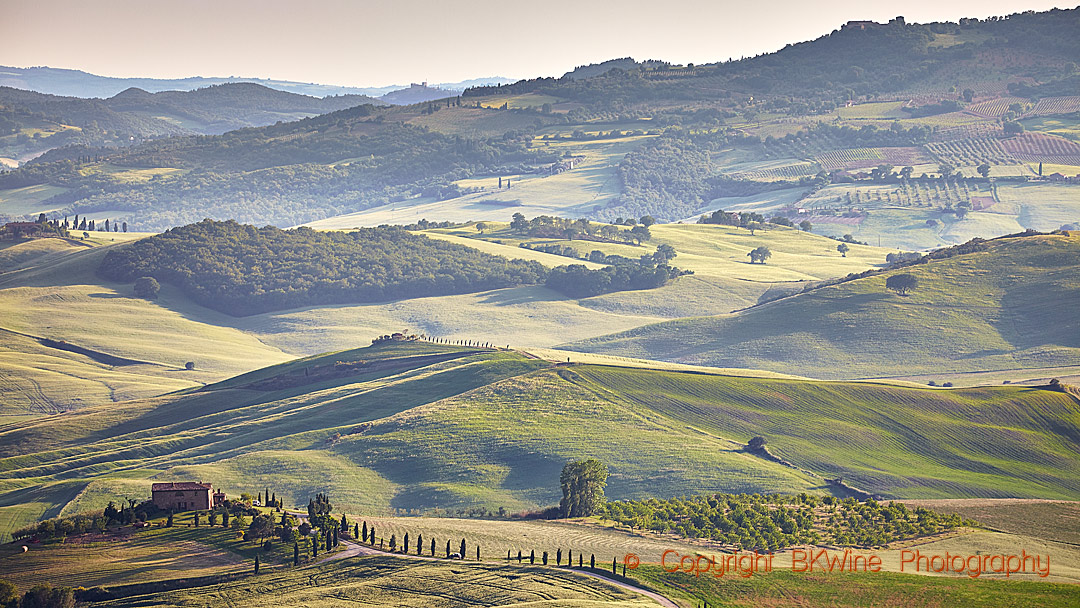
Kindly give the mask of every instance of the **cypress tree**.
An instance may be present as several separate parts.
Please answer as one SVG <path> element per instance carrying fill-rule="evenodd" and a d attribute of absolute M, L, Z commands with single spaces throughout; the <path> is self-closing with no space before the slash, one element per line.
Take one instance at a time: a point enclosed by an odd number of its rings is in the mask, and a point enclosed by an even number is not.
<path fill-rule="evenodd" d="M 298 567 L 299 561 L 299 547 L 298 542 L 294 542 L 294 548 L 293 565 Z"/>
<path fill-rule="evenodd" d="M 518 550 L 517 559 L 518 563 L 521 564 L 522 562 L 522 553 L 520 549 Z"/>
<path fill-rule="evenodd" d="M 222 523 L 223 527 L 229 527 L 230 519 L 230 511 L 227 509 L 225 509 L 222 514 Z"/>
<path fill-rule="evenodd" d="M 479 543 L 476 547 L 476 559 L 477 561 L 481 561 L 481 553 L 480 546 Z"/>
<path fill-rule="evenodd" d="M 392 534 L 389 543 L 390 550 L 391 552 L 395 551 L 396 545 L 396 534 Z"/>
<path fill-rule="evenodd" d="M 430 544 L 430 554 L 433 558 L 435 554 L 436 545 L 436 542 L 434 538 L 432 538 Z"/>
<path fill-rule="evenodd" d="M 578 567 L 581 568 L 583 567 L 583 559 L 582 554 L 579 553 L 579 562 Z"/>
<path fill-rule="evenodd" d="M 613 556 L 612 569 L 612 574 L 615 575 L 617 574 L 617 563 L 615 558 Z"/>
<path fill-rule="evenodd" d="M 451 543 L 449 539 L 448 538 L 446 545 L 446 557 L 449 558 L 451 554 L 450 551 L 451 551 L 450 547 Z"/>
<path fill-rule="evenodd" d="M 348 524 L 347 519 L 345 514 L 343 513 L 341 517 L 341 531 L 343 532 L 347 532 L 348 530 Z"/>
<path fill-rule="evenodd" d="M 259 573 L 260 563 L 259 556 L 257 555 L 255 556 L 254 569 L 254 574 L 258 574 Z"/>
<path fill-rule="evenodd" d="M 173 512 L 170 512 L 167 518 L 166 527 L 172 527 L 174 522 Z"/>
<path fill-rule="evenodd" d="M 548 552 L 544 551 L 542 555 L 542 561 L 543 565 L 547 565 L 548 563 Z"/>
<path fill-rule="evenodd" d="M 375 529 L 374 524 L 370 529 L 370 544 L 373 545 L 375 544 L 376 535 L 375 533 Z"/>
<path fill-rule="evenodd" d="M 561 565 L 561 560 L 562 552 L 560 547 L 557 551 L 556 558 L 556 565 Z"/>
<path fill-rule="evenodd" d="M 310 538 L 311 549 L 312 553 L 312 557 L 314 558 L 318 556 L 318 535 L 316 534 L 315 536 Z"/>
<path fill-rule="evenodd" d="M 591 569 L 595 569 L 595 555 L 591 553 L 590 563 L 590 567 Z"/>
<path fill-rule="evenodd" d="M 407 531 L 404 536 L 403 551 L 406 554 L 408 554 L 410 549 L 410 539 L 409 534 Z"/>
<path fill-rule="evenodd" d="M 200 512 L 196 511 L 194 515 L 194 527 L 199 527 L 200 519 Z"/>
<path fill-rule="evenodd" d="M 368 527 L 366 521 L 363 522 L 362 533 L 362 542 L 367 542 L 368 538 Z"/>
<path fill-rule="evenodd" d="M 531 550 L 529 560 L 530 558 L 530 564 L 535 564 L 535 550 Z"/>
<path fill-rule="evenodd" d="M 466 556 L 466 539 L 462 538 L 460 545 L 460 550 L 459 552 L 463 560 Z"/>
<path fill-rule="evenodd" d="M 422 533 L 418 535 L 416 543 L 416 549 L 417 555 L 421 555 L 423 546 L 423 538 Z"/>
<path fill-rule="evenodd" d="M 572 557 L 573 557 L 572 553 L 572 549 L 568 549 L 568 559 L 567 564 L 568 566 L 572 566 Z"/>
<path fill-rule="evenodd" d="M 360 535 L 359 529 L 359 525 L 355 523 L 354 524 L 353 538 L 358 539 L 360 538 L 359 533 Z"/>

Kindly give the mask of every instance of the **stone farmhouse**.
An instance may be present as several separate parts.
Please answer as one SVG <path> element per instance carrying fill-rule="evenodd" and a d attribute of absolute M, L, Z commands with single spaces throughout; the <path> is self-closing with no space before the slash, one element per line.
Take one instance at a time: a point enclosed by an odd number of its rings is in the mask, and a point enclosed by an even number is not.
<path fill-rule="evenodd" d="M 199 482 L 168 482 L 152 484 L 152 502 L 160 509 L 168 511 L 208 510 L 225 502 L 225 494 L 220 491 L 214 492 L 212 484 Z"/>

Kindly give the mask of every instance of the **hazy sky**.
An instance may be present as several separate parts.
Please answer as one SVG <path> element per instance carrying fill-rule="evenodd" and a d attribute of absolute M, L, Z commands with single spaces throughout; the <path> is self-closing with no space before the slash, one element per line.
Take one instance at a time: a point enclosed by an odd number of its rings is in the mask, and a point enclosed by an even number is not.
<path fill-rule="evenodd" d="M 183 77 L 188 76 L 228 76 L 263 77 L 352 86 L 376 86 L 414 81 L 449 82 L 484 76 L 526 77 L 560 75 L 578 65 L 619 57 L 701 63 L 771 51 L 828 33 L 847 20 L 886 20 L 901 14 L 910 22 L 952 20 L 1054 8 L 1055 2 L 1034 0 L 909 0 L 905 2 L 782 0 L 765 1 L 687 0 L 641 0 L 598 2 L 591 0 L 396 0 L 171 0 L 0 0 L 0 65 L 66 67 L 111 76 Z"/>

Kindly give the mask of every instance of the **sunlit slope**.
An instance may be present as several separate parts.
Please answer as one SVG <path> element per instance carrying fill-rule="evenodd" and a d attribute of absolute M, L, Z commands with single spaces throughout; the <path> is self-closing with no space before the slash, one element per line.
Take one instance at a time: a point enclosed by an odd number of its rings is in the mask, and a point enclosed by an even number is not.
<path fill-rule="evenodd" d="M 0 430 L 0 486 L 12 490 L 0 497 L 0 505 L 19 505 L 36 496 L 55 513 L 79 491 L 62 490 L 72 483 L 91 485 L 84 509 L 106 500 L 105 488 L 134 492 L 129 480 L 153 478 L 211 479 L 231 493 L 271 484 L 280 497 L 301 502 L 313 492 L 333 489 L 337 502 L 361 511 L 387 512 L 391 507 L 416 508 L 471 505 L 520 509 L 558 501 L 558 473 L 565 461 L 588 453 L 602 457 L 619 472 L 610 485 L 616 495 L 645 496 L 658 488 L 666 494 L 717 487 L 736 487 L 756 491 L 811 491 L 822 482 L 805 474 L 736 451 L 739 446 L 725 439 L 704 437 L 638 408 L 631 409 L 565 381 L 549 362 L 511 352 L 481 351 L 419 343 L 404 347 L 378 346 L 291 362 L 184 395 L 91 408 Z M 653 478 L 659 466 L 672 471 L 659 486 Z"/>
<path fill-rule="evenodd" d="M 651 226 L 652 239 L 640 245 L 526 236 L 512 231 L 506 223 L 485 222 L 482 234 L 475 223 L 461 227 L 426 231 L 430 236 L 464 244 L 475 243 L 475 248 L 508 256 L 547 256 L 541 262 L 549 266 L 553 258 L 559 264 L 591 263 L 526 249 L 520 245 L 569 247 L 583 257 L 596 250 L 633 259 L 655 252 L 660 245 L 671 245 L 678 253 L 672 265 L 695 272 L 661 288 L 641 291 L 618 292 L 579 300 L 581 306 L 595 310 L 621 314 L 636 314 L 672 318 L 726 313 L 756 304 L 761 298 L 799 291 L 811 282 L 838 277 L 883 265 L 890 249 L 850 244 L 846 257 L 837 251 L 837 241 L 795 229 L 776 226 L 754 231 L 729 226 L 688 224 L 659 224 Z M 767 264 L 751 264 L 747 253 L 759 246 L 769 247 L 772 255 Z"/>
<path fill-rule="evenodd" d="M 740 378 L 695 372 L 554 363 L 515 352 L 417 343 L 392 343 L 293 361 L 183 394 L 102 406 L 0 427 L 0 531 L 8 531 L 41 517 L 103 506 L 110 499 L 145 496 L 152 480 L 208 480 L 232 494 L 270 488 L 288 503 L 300 504 L 314 492 L 327 491 L 349 512 L 385 514 L 394 509 L 485 507 L 518 510 L 557 503 L 560 468 L 568 461 L 593 456 L 610 466 L 609 498 L 635 498 L 709 492 L 827 492 L 826 478 L 841 476 L 850 484 L 888 496 L 923 497 L 1006 496 L 1072 498 L 1080 497 L 1080 458 L 1074 449 L 1080 434 L 1080 404 L 1066 393 L 1018 387 L 947 390 L 776 378 Z M 754 435 L 766 436 L 772 450 L 798 467 L 786 466 L 742 451 Z"/>
<path fill-rule="evenodd" d="M 292 358 L 289 354 L 260 342 L 257 338 L 229 326 L 227 316 L 200 308 L 167 286 L 155 302 L 133 297 L 131 285 L 108 283 L 96 277 L 95 270 L 111 242 L 102 238 L 127 239 L 128 235 L 101 237 L 97 233 L 87 246 L 57 239 L 29 240 L 0 249 L 0 331 L 0 354 L 0 414 L 41 413 L 70 409 L 99 403 L 152 396 L 213 381 Z M 62 341 L 104 356 L 97 358 L 45 345 L 34 338 Z M 129 359 L 132 363 L 116 364 L 110 357 Z M 195 370 L 184 370 L 186 362 L 194 362 Z"/>
<path fill-rule="evenodd" d="M 724 367 L 746 367 L 821 378 L 856 378 L 1075 365 L 1080 362 L 1080 246 L 1080 234 L 1033 236 L 990 241 L 986 250 L 872 276 L 758 306 L 735 315 L 680 320 L 653 325 L 569 345 L 574 350 Z M 899 272 L 915 274 L 920 286 L 906 297 L 885 290 L 886 278 Z"/>

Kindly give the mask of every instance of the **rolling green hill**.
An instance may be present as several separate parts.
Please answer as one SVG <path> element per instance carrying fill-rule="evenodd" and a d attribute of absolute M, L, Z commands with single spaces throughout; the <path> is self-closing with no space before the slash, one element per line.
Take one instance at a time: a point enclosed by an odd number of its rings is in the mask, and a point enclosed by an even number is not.
<path fill-rule="evenodd" d="M 732 315 L 685 319 L 653 325 L 568 345 L 568 349 L 721 367 L 747 367 L 820 378 L 850 378 L 942 374 L 972 371 L 1067 366 L 1080 364 L 1080 319 L 1075 303 L 1080 297 L 1080 233 L 1005 238 L 986 242 L 982 250 L 831 286 L 760 305 Z M 885 290 L 886 278 L 899 272 L 916 275 L 920 287 L 905 297 Z"/>
<path fill-rule="evenodd" d="M 888 496 L 922 497 L 999 496 L 1077 498 L 1080 463 L 1074 448 L 1080 433 L 1080 403 L 1065 393 L 1021 387 L 942 390 L 856 383 L 828 383 L 777 378 L 738 378 L 707 373 L 551 363 L 517 353 L 414 342 L 392 343 L 301 359 L 172 396 L 99 406 L 0 427 L 0 529 L 7 532 L 42 517 L 103 506 L 111 498 L 145 495 L 151 479 L 208 479 L 231 494 L 270 487 L 289 504 L 298 504 L 317 491 L 329 491 L 348 512 L 375 514 L 405 509 L 480 507 L 519 510 L 557 502 L 559 470 L 566 461 L 588 456 L 601 459 L 611 468 L 608 497 L 629 498 L 718 491 L 799 493 L 828 491 L 824 478 L 842 476 L 847 483 Z M 799 468 L 754 456 L 741 448 L 754 435 L 766 436 L 773 451 Z"/>

